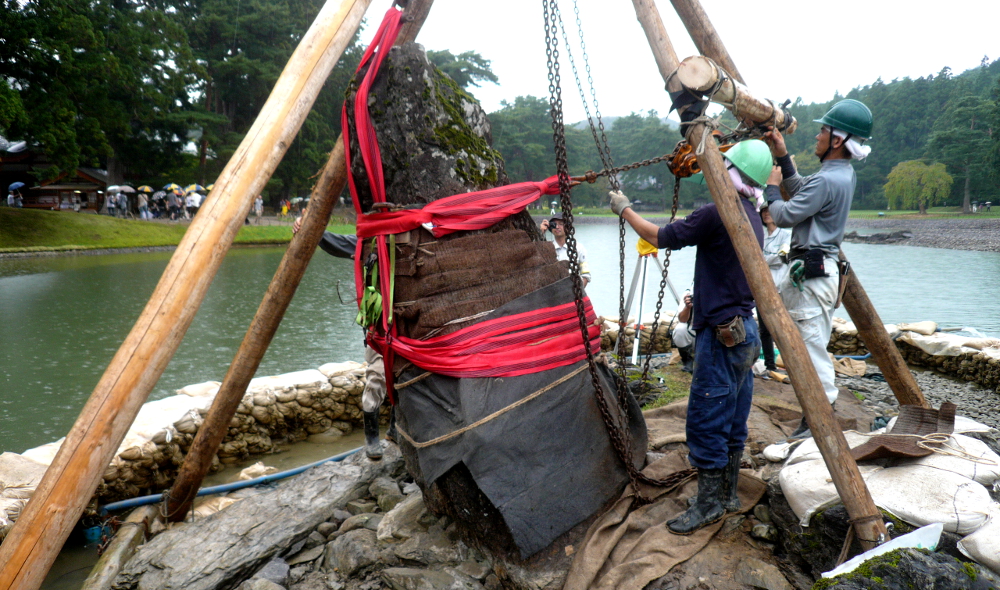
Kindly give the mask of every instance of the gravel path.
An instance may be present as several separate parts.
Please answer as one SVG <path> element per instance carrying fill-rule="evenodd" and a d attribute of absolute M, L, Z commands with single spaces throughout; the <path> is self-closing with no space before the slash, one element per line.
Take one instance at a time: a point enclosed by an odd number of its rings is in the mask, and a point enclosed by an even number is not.
<path fill-rule="evenodd" d="M 948 400 L 958 406 L 957 413 L 995 428 L 1000 428 L 1000 416 L 995 409 L 1000 396 L 992 390 L 981 387 L 973 383 L 963 382 L 943 376 L 933 371 L 913 371 L 915 378 L 925 397 L 935 409 Z M 876 366 L 869 364 L 865 377 L 837 377 L 837 385 L 862 394 L 866 397 L 864 404 L 870 407 L 879 415 L 895 415 L 898 411 L 898 402 Z"/>

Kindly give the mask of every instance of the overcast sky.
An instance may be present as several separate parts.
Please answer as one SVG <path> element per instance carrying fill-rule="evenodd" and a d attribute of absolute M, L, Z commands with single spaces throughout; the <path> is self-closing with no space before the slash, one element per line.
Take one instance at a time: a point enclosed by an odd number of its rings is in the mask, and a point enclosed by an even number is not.
<path fill-rule="evenodd" d="M 749 86 L 756 95 L 779 100 L 801 98 L 808 102 L 823 102 L 858 85 L 868 85 L 880 77 L 885 81 L 935 74 L 948 65 L 956 74 L 978 65 L 985 54 L 993 61 L 1000 53 L 996 22 L 1000 21 L 1000 0 L 952 0 L 943 4 L 889 0 L 843 0 L 836 2 L 757 0 L 702 0 L 702 4 Z M 448 49 L 456 54 L 473 49 L 489 60 L 501 83 L 471 89 L 489 113 L 499 108 L 502 100 L 524 95 L 548 97 L 548 88 L 541 0 L 506 0 L 498 3 L 481 0 L 436 0 L 417 41 L 429 49 Z M 664 115 L 669 107 L 663 85 L 631 2 L 624 0 L 578 0 L 587 48 L 601 112 L 604 117 L 654 109 Z M 656 1 L 679 60 L 697 53 L 669 1 Z M 562 82 L 566 122 L 585 118 L 569 65 L 563 57 Z M 390 0 L 374 0 L 367 14 L 368 27 L 361 38 L 367 43 L 390 4 Z M 577 38 L 572 0 L 562 0 L 559 4 L 572 41 Z M 582 69 L 579 46 L 570 47 Z"/>

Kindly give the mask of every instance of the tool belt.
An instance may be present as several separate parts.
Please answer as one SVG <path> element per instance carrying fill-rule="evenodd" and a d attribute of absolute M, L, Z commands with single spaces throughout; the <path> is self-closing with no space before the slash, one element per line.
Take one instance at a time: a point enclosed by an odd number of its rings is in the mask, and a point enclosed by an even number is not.
<path fill-rule="evenodd" d="M 789 261 L 802 260 L 804 264 L 804 279 L 820 278 L 829 276 L 825 270 L 824 263 L 825 259 L 828 255 L 825 251 L 817 248 L 810 249 L 794 249 L 788 254 Z"/>
<path fill-rule="evenodd" d="M 717 339 L 726 347 L 732 347 L 744 342 L 746 338 L 746 333 L 743 318 L 740 316 L 736 316 L 727 322 L 718 325 L 713 328 Z"/>

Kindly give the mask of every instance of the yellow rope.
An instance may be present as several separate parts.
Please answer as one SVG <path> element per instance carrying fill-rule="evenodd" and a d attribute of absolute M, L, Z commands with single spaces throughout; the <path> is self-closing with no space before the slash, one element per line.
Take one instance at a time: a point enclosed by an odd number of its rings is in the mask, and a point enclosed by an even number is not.
<path fill-rule="evenodd" d="M 406 433 L 397 422 L 396 428 L 401 436 L 416 448 L 425 448 L 449 440 L 486 423 L 538 397 L 544 393 L 567 381 L 573 377 L 588 369 L 588 365 L 585 364 L 568 374 L 552 383 L 517 401 L 469 425 L 457 430 L 425 442 L 417 442 Z"/>

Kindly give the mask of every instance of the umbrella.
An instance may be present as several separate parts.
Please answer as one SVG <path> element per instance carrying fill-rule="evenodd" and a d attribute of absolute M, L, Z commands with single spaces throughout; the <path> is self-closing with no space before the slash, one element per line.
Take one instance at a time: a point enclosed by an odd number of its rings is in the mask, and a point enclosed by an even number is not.
<path fill-rule="evenodd" d="M 178 184 L 174 183 L 169 183 L 163 187 L 163 190 L 167 191 L 171 191 L 182 188 Z"/>
<path fill-rule="evenodd" d="M 300 197 L 297 197 L 290 200 L 291 205 L 292 204 L 295 204 L 302 201 L 304 199 Z"/>
<path fill-rule="evenodd" d="M 214 187 L 214 183 L 206 186 L 204 190 L 209 191 L 213 190 Z"/>
<path fill-rule="evenodd" d="M 122 185 L 118 187 L 120 192 L 131 193 L 135 193 L 136 191 L 135 189 L 130 186 L 126 185 Z"/>
<path fill-rule="evenodd" d="M 15 182 L 11 184 L 10 183 L 8 191 L 14 191 L 19 189 L 25 186 L 25 183 L 21 182 Z"/>
<path fill-rule="evenodd" d="M 106 187 L 105 191 L 109 194 L 116 194 L 120 191 L 120 187 L 117 185 L 111 185 Z"/>
<path fill-rule="evenodd" d="M 151 186 L 147 185 L 143 185 L 139 187 L 136 189 L 140 192 L 147 193 L 151 193 L 153 192 L 153 188 Z"/>
<path fill-rule="evenodd" d="M 205 191 L 204 187 L 196 183 L 188 186 L 183 189 L 187 192 L 201 192 Z"/>
<path fill-rule="evenodd" d="M 164 198 L 166 196 L 166 192 L 164 191 L 157 191 L 152 194 L 151 198 L 155 200 L 158 199 Z"/>

